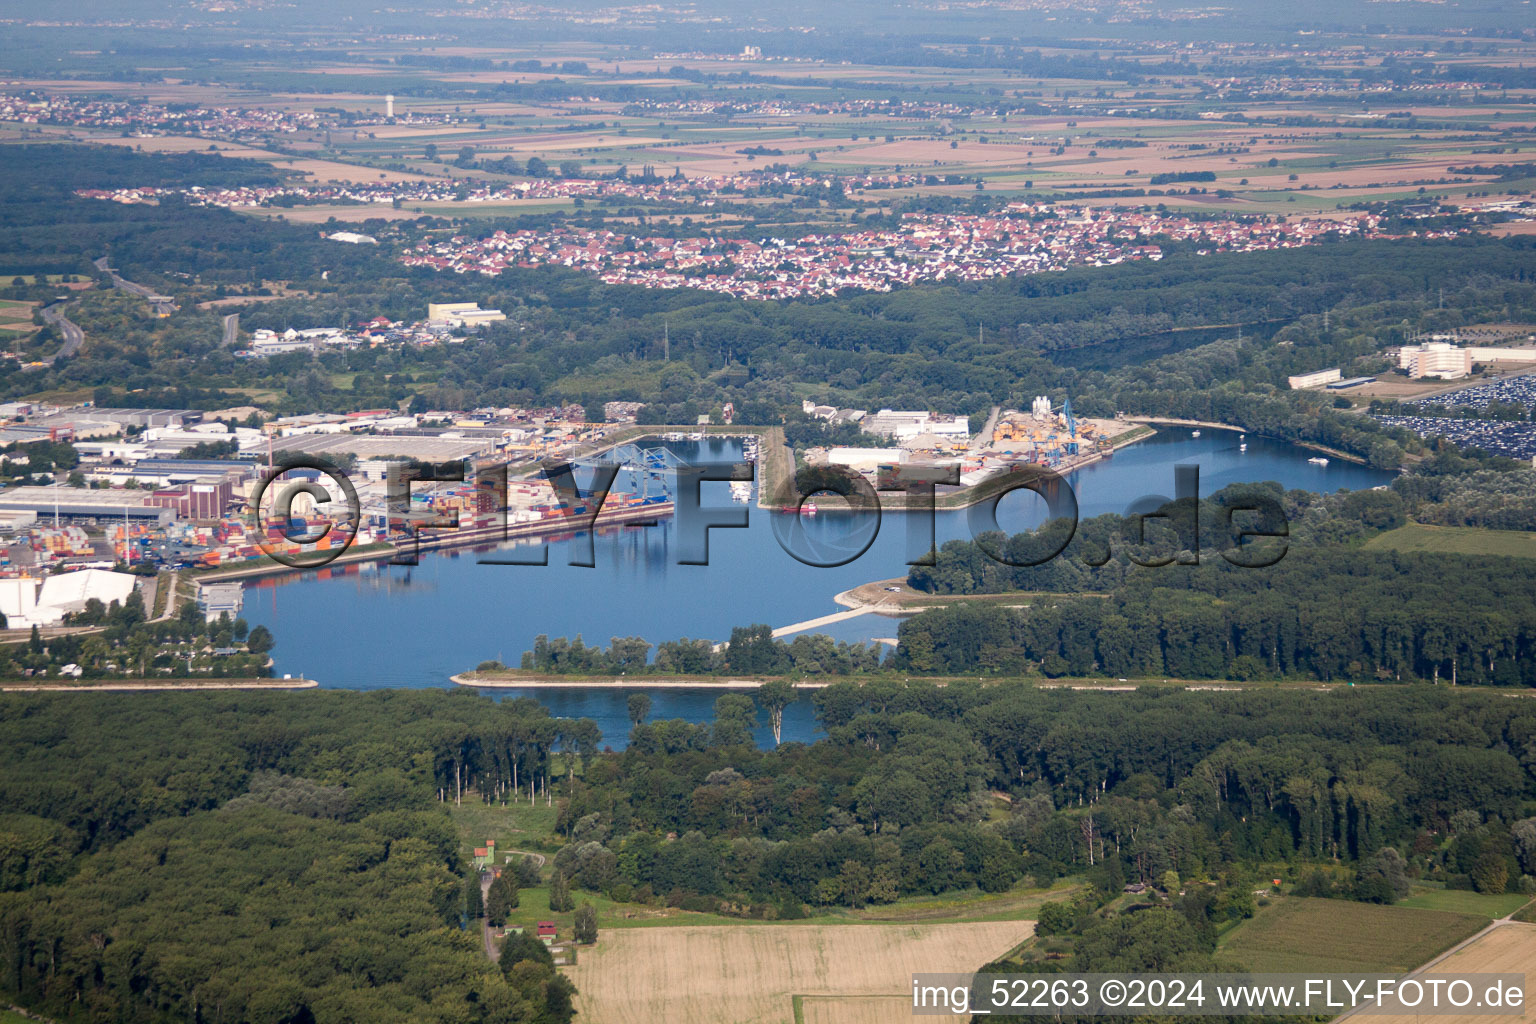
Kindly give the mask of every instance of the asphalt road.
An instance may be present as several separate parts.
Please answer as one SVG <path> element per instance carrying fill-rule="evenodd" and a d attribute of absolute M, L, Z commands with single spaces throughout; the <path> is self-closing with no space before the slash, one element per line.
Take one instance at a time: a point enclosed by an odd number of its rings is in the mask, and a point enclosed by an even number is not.
<path fill-rule="evenodd" d="M 46 323 L 59 329 L 63 336 L 63 344 L 54 354 L 43 361 L 46 365 L 52 366 L 58 359 L 75 355 L 81 347 L 84 337 L 82 329 L 64 316 L 64 311 L 69 302 L 59 302 L 41 309 L 41 313 Z"/>
<path fill-rule="evenodd" d="M 151 288 L 125 280 L 109 267 L 109 257 L 104 256 L 93 261 L 98 270 L 109 275 L 114 287 L 146 299 L 155 293 Z M 151 306 L 158 315 L 169 315 L 173 310 L 171 303 L 155 303 Z"/>
<path fill-rule="evenodd" d="M 222 345 L 227 348 L 234 345 L 237 339 L 239 319 L 239 313 L 233 313 L 225 316 L 223 320 L 223 332 Z"/>

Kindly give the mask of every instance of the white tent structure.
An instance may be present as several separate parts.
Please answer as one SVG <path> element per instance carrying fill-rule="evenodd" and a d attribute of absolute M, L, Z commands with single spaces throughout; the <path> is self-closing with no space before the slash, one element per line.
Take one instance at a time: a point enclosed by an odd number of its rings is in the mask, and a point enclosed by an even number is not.
<path fill-rule="evenodd" d="M 92 597 L 109 606 L 115 601 L 122 605 L 135 588 L 136 576 L 102 569 L 89 568 L 46 577 L 42 579 L 22 578 L 0 580 L 0 607 L 10 628 L 29 628 L 33 625 L 48 626 L 60 624 L 65 614 L 81 611 Z"/>

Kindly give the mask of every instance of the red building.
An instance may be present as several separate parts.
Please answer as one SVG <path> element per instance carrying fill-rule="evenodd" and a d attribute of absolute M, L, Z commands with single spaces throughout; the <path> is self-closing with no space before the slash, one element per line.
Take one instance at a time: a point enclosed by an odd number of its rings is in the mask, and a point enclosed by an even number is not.
<path fill-rule="evenodd" d="M 219 519 L 228 507 L 232 498 L 232 488 L 228 479 L 214 483 L 195 483 L 156 490 L 148 500 L 147 504 L 175 509 L 179 519 Z"/>

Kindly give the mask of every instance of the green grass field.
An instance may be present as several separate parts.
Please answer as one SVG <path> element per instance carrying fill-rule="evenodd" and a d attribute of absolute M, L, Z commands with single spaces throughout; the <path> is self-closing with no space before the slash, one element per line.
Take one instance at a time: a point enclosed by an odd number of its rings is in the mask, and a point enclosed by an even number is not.
<path fill-rule="evenodd" d="M 1365 904 L 1342 900 L 1305 899 L 1284 896 L 1223 937 L 1217 955 L 1253 971 L 1274 972 L 1332 971 L 1337 972 L 1402 972 L 1418 966 L 1445 949 L 1477 932 L 1488 922 L 1486 917 L 1435 910 Z"/>
<path fill-rule="evenodd" d="M 1396 906 L 1476 915 L 1492 919 L 1508 916 L 1531 901 L 1531 897 L 1523 894 L 1486 895 L 1464 890 L 1424 889 L 1399 902 Z"/>
<path fill-rule="evenodd" d="M 1536 533 L 1464 527 L 1444 527 L 1411 523 L 1372 538 L 1364 545 L 1367 549 L 1412 552 L 1424 552 L 1536 558 Z"/>
<path fill-rule="evenodd" d="M 521 801 L 505 806 L 483 804 L 478 797 L 466 796 L 462 805 L 451 809 L 452 816 L 459 829 L 463 844 L 463 855 L 468 859 L 472 848 L 480 846 L 488 839 L 494 839 L 499 852 L 520 849 L 552 853 L 564 843 L 553 831 L 559 807 L 547 806 L 541 794 L 536 804 L 530 805 L 525 791 Z"/>
<path fill-rule="evenodd" d="M 783 924 L 957 923 L 958 922 L 1034 921 L 1041 903 L 1077 888 L 1075 883 L 1061 883 L 1051 890 L 1019 890 L 989 895 L 975 889 L 936 896 L 908 897 L 895 902 L 857 910 L 834 908 Z M 485 804 L 467 795 L 463 805 L 449 810 L 460 834 L 463 858 L 468 862 L 473 849 L 494 838 L 500 863 L 507 852 L 520 850 L 545 854 L 543 875 L 547 883 L 555 853 L 565 841 L 553 831 L 558 808 L 524 802 L 505 807 Z M 672 927 L 690 925 L 758 925 L 775 923 L 740 917 L 687 911 L 645 904 L 617 902 L 602 894 L 573 889 L 576 903 L 591 902 L 603 927 Z M 568 930 L 573 914 L 550 912 L 547 884 L 519 890 L 519 905 L 509 917 L 509 925 L 531 925 L 541 920 L 553 920 Z"/>

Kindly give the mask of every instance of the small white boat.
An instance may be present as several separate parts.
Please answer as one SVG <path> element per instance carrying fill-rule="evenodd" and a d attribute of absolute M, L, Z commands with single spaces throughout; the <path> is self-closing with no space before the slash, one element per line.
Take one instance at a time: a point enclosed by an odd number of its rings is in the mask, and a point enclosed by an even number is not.
<path fill-rule="evenodd" d="M 1192 437 L 1197 438 L 1201 436 L 1201 431 L 1197 429 L 1192 431 Z"/>
<path fill-rule="evenodd" d="M 749 501 L 751 496 L 751 484 L 747 482 L 733 482 L 730 486 L 730 491 L 732 500 L 738 503 L 745 503 Z"/>
<path fill-rule="evenodd" d="M 1246 452 L 1247 448 L 1248 447 L 1246 443 L 1241 443 L 1239 446 L 1239 452 Z"/>
<path fill-rule="evenodd" d="M 1329 460 L 1325 457 L 1313 457 L 1306 460 L 1311 464 L 1321 466 L 1326 466 L 1329 464 Z"/>
<path fill-rule="evenodd" d="M 801 514 L 805 516 L 813 517 L 817 515 L 817 505 L 813 502 L 806 502 L 801 508 Z"/>

